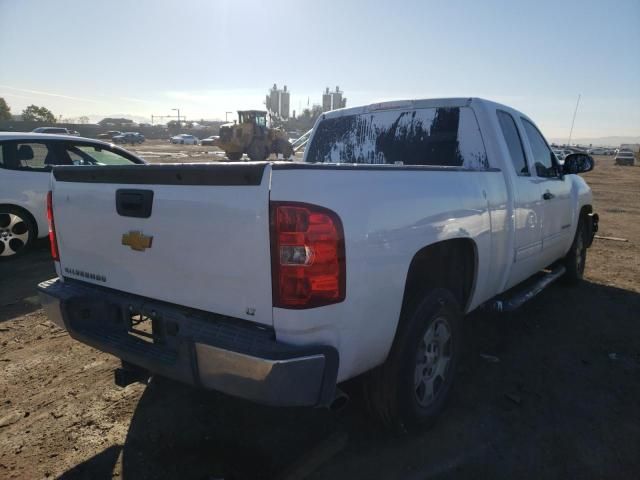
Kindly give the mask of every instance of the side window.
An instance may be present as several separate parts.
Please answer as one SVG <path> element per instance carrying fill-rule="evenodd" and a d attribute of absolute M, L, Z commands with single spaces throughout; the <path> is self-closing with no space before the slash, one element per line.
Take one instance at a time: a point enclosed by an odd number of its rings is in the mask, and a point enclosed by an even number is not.
<path fill-rule="evenodd" d="M 75 165 L 94 165 L 95 163 L 89 156 L 85 154 L 77 148 L 72 146 L 66 149 L 66 153 L 69 157 L 70 161 Z"/>
<path fill-rule="evenodd" d="M 557 176 L 557 173 L 553 159 L 554 155 L 541 134 L 533 124 L 523 118 L 522 122 L 533 153 L 533 159 L 537 175 L 540 177 L 553 177 Z"/>
<path fill-rule="evenodd" d="M 511 115 L 506 112 L 498 110 L 497 113 L 498 118 L 504 138 L 508 147 L 509 153 L 517 175 L 529 175 L 529 171 L 525 156 L 521 139 L 514 120 Z"/>
<path fill-rule="evenodd" d="M 135 163 L 135 162 L 117 153 L 97 146 L 87 145 L 72 145 L 68 150 L 76 155 L 72 158 L 80 157 L 82 160 L 80 165 L 130 165 Z"/>
<path fill-rule="evenodd" d="M 56 156 L 49 149 L 46 143 L 26 142 L 13 142 L 7 145 L 9 151 L 5 153 L 14 158 L 14 168 L 28 170 L 42 170 L 56 163 Z"/>

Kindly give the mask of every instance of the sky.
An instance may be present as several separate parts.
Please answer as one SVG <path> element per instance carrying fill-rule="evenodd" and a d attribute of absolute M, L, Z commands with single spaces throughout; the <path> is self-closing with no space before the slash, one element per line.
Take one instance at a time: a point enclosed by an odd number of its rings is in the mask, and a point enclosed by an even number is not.
<path fill-rule="evenodd" d="M 640 136 L 640 0 L 563 1 L 531 0 L 368 1 L 244 0 L 174 1 L 0 0 L 0 97 L 4 97 L 15 115 L 29 104 L 43 105 L 62 117 L 129 115 L 151 120 L 151 115 L 175 115 L 174 107 L 190 120 L 225 118 L 225 112 L 264 107 L 265 94 L 273 84 L 286 85 L 292 93 L 291 108 L 296 110 L 321 101 L 323 88 L 339 85 L 351 106 L 392 99 L 478 96 L 507 104 L 531 116 L 549 138 L 568 137 L 578 93 L 581 97 L 573 137 Z"/>

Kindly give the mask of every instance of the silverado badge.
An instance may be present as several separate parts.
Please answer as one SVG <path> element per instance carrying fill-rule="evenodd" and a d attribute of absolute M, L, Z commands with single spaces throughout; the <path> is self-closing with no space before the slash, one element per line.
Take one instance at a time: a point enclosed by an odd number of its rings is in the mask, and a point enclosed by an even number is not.
<path fill-rule="evenodd" d="M 122 245 L 128 246 L 132 249 L 136 251 L 143 251 L 152 246 L 153 236 L 145 236 L 142 232 L 138 231 L 131 231 L 122 235 Z"/>

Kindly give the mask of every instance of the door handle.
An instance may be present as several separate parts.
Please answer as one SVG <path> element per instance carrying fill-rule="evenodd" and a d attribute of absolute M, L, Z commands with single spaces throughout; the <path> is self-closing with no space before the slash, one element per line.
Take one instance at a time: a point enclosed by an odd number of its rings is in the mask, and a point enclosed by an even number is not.
<path fill-rule="evenodd" d="M 553 198 L 554 198 L 554 196 L 551 192 L 547 191 L 542 196 L 543 199 L 545 200 L 549 200 Z"/>
<path fill-rule="evenodd" d="M 128 217 L 149 218 L 151 215 L 153 199 L 153 190 L 121 189 L 116 190 L 116 210 L 119 215 Z"/>

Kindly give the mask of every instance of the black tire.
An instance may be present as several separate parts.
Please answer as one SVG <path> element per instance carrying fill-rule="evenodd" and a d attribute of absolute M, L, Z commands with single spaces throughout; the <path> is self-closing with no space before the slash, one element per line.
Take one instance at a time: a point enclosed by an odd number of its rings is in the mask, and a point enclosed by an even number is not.
<path fill-rule="evenodd" d="M 267 158 L 269 154 L 267 149 L 263 142 L 253 142 L 249 147 L 247 153 L 251 161 L 263 161 Z"/>
<path fill-rule="evenodd" d="M 457 300 L 448 290 L 437 288 L 418 296 L 403 309 L 403 313 L 393 345 L 385 363 L 367 374 L 363 379 L 365 401 L 371 413 L 387 428 L 398 431 L 406 431 L 418 427 L 430 427 L 443 409 L 453 383 L 462 348 L 462 312 Z M 430 346 L 437 342 L 438 336 L 433 337 L 429 345 L 425 344 L 425 336 L 430 329 L 437 333 L 445 323 L 448 327 L 449 339 L 436 348 Z M 424 376 L 428 374 L 432 380 L 433 395 L 430 399 L 426 392 L 426 384 Z M 428 355 L 432 355 L 436 363 L 427 362 Z M 439 363 L 446 360 L 444 367 Z M 435 375 L 442 369 L 441 375 Z"/>
<path fill-rule="evenodd" d="M 233 161 L 239 161 L 242 157 L 242 152 L 225 152 L 226 156 L 227 156 L 228 160 Z"/>
<path fill-rule="evenodd" d="M 563 277 L 563 283 L 570 285 L 576 285 L 583 279 L 587 256 L 587 235 L 584 217 L 581 215 L 573 242 L 567 254 L 562 261 L 566 269 L 566 273 Z"/>
<path fill-rule="evenodd" d="M 0 261 L 17 257 L 27 252 L 35 240 L 36 234 L 36 226 L 31 216 L 25 210 L 15 207 L 9 206 L 7 207 L 0 207 Z"/>
<path fill-rule="evenodd" d="M 278 139 L 275 143 L 275 147 L 274 149 L 275 153 L 283 155 L 284 159 L 289 159 L 293 154 L 293 149 L 290 143 L 286 140 L 282 139 Z"/>

